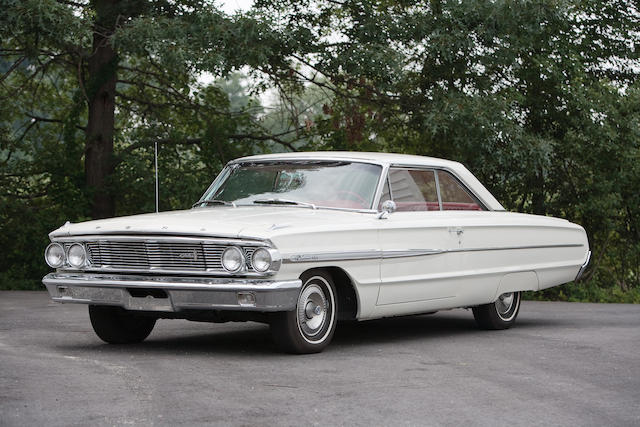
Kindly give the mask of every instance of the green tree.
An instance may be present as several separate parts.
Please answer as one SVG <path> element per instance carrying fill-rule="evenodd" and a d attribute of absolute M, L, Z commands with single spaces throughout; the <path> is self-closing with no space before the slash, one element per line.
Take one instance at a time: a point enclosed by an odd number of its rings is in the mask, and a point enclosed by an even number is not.
<path fill-rule="evenodd" d="M 509 210 L 561 216 L 585 225 L 595 254 L 590 273 L 584 279 L 606 287 L 640 291 L 639 217 L 635 209 L 639 185 L 638 154 L 639 111 L 637 105 L 640 13 L 635 2 L 615 0 L 582 1 L 570 0 L 511 1 L 505 0 L 466 2 L 435 0 L 428 2 L 341 0 L 337 1 L 258 0 L 257 5 L 265 16 L 279 16 L 278 29 L 291 33 L 301 46 L 295 55 L 298 65 L 290 76 L 291 84 L 314 84 L 332 90 L 335 96 L 327 109 L 332 118 L 318 127 L 327 149 L 386 150 L 457 159 L 471 168 Z"/>
<path fill-rule="evenodd" d="M 258 101 L 247 99 L 238 104 L 221 82 L 235 70 L 285 69 L 288 47 L 284 38 L 272 31 L 268 23 L 241 14 L 228 17 L 210 2 L 197 0 L 174 1 L 108 0 L 83 1 L 27 0 L 0 0 L 0 245 L 6 249 L 0 262 L 0 282 L 2 287 L 35 286 L 45 270 L 40 256 L 47 243 L 47 233 L 67 220 L 74 221 L 153 210 L 153 145 L 157 142 L 160 147 L 161 209 L 187 207 L 196 199 L 226 161 L 235 157 L 275 147 L 289 149 L 289 142 L 267 134 L 256 111 Z M 201 83 L 199 77 L 205 72 L 217 79 L 209 84 Z"/>
<path fill-rule="evenodd" d="M 44 81 L 49 85 L 51 76 L 56 75 L 68 85 L 66 96 L 69 107 L 67 115 L 84 134 L 82 153 L 86 188 L 92 192 L 91 216 L 95 218 L 111 216 L 116 212 L 114 194 L 109 188 L 109 181 L 114 169 L 117 141 L 127 140 L 119 111 L 126 110 L 129 123 L 150 120 L 149 130 L 159 123 L 168 124 L 168 109 L 197 110 L 192 115 L 220 121 L 229 116 L 228 101 L 220 91 L 211 88 L 204 92 L 193 90 L 200 72 L 207 71 L 216 76 L 223 76 L 243 66 L 279 68 L 287 65 L 283 62 L 285 46 L 269 29 L 267 24 L 244 16 L 228 17 L 208 2 L 196 0 L 176 1 L 111 0 L 79 1 L 29 0 L 25 1 L 3 0 L 0 5 L 3 12 L 0 24 L 3 58 L 12 62 L 4 77 L 4 99 L 13 100 L 17 96 L 32 96 L 31 105 L 25 105 L 18 100 L 23 120 L 35 119 L 41 122 L 64 124 L 66 118 L 50 114 L 34 114 L 36 110 L 43 111 L 38 92 Z M 193 128 L 187 135 L 169 131 L 164 127 L 164 138 L 175 142 L 179 138 L 193 137 Z M 233 139 L 242 139 L 246 135 L 234 135 L 233 126 L 225 122 L 223 129 Z"/>

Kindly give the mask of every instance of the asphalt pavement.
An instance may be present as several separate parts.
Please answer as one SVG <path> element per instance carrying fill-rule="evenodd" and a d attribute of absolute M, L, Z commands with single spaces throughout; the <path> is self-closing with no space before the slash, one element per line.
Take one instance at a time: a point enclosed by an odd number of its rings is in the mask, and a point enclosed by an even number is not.
<path fill-rule="evenodd" d="M 478 331 L 470 311 L 456 310 L 434 314 L 338 325 L 335 341 L 322 354 L 295 356 L 276 353 L 270 341 L 268 326 L 254 323 L 207 324 L 176 320 L 160 320 L 145 343 L 120 347 L 102 343 L 92 332 L 85 306 L 50 302 L 45 292 L 0 292 L 0 426 L 172 425 L 311 425 L 361 425 L 580 426 L 640 426 L 640 305 L 592 304 L 523 301 L 516 327 L 505 331 Z"/>

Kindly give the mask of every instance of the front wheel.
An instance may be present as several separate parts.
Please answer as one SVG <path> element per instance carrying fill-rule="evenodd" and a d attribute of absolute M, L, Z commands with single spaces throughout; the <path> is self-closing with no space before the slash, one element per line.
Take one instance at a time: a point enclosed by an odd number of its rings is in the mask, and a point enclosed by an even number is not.
<path fill-rule="evenodd" d="M 502 293 L 495 302 L 471 308 L 472 309 L 474 317 L 479 327 L 483 329 L 496 330 L 509 328 L 514 324 L 519 311 L 521 299 L 521 292 Z"/>
<path fill-rule="evenodd" d="M 333 336 L 337 321 L 337 304 L 335 287 L 330 275 L 324 272 L 302 275 L 303 285 L 299 294 L 295 311 L 277 313 L 273 315 L 270 324 L 273 339 L 277 346 L 285 352 L 303 354 L 320 352 L 328 345 Z"/>
<path fill-rule="evenodd" d="M 144 316 L 127 311 L 119 307 L 89 305 L 89 313 L 92 326 L 98 337 L 104 341 L 111 344 L 127 344 L 140 342 L 147 338 L 155 326 L 156 318 L 152 317 Z"/>

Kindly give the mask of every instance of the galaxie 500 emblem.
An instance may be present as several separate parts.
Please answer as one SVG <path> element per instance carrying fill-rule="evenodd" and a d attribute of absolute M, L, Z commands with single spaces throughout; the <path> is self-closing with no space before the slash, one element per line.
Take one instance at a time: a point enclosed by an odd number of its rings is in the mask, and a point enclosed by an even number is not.
<path fill-rule="evenodd" d="M 296 254 L 298 255 L 293 255 L 289 258 L 291 262 L 299 262 L 314 261 L 318 261 L 320 257 L 318 255 L 308 254 Z"/>
<path fill-rule="evenodd" d="M 192 250 L 194 251 L 178 253 L 177 256 L 177 258 L 188 260 L 190 260 L 197 261 L 198 257 L 197 252 L 196 250 Z"/>

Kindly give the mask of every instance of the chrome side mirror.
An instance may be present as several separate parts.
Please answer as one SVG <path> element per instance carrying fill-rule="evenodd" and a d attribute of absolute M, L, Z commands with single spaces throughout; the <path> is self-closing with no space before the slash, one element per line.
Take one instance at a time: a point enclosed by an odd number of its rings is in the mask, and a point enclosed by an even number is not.
<path fill-rule="evenodd" d="M 378 216 L 379 219 L 385 219 L 389 216 L 388 215 L 394 212 L 395 212 L 397 207 L 395 202 L 391 200 L 387 200 L 383 202 L 381 206 L 382 210 Z"/>

